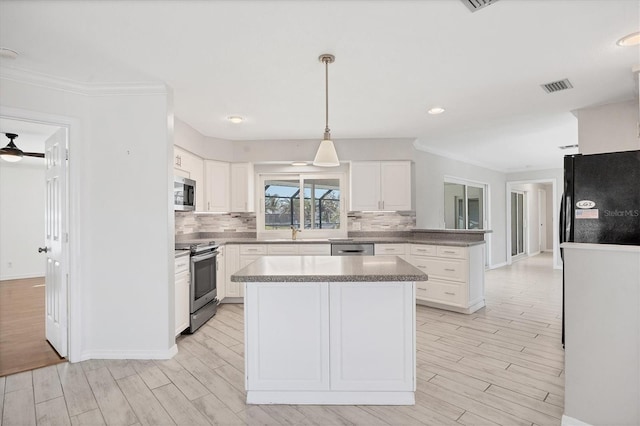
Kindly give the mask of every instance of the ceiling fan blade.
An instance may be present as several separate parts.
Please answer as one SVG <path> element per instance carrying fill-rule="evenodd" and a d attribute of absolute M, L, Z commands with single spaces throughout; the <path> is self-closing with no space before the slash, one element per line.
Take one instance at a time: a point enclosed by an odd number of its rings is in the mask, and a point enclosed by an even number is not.
<path fill-rule="evenodd" d="M 43 153 L 39 153 L 23 152 L 23 155 L 26 156 L 41 158 L 44 158 L 45 155 Z"/>

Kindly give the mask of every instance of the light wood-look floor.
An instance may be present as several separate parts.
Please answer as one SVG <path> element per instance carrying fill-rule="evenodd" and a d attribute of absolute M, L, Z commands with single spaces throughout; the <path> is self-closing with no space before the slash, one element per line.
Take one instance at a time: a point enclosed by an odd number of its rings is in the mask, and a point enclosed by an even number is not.
<path fill-rule="evenodd" d="M 38 278 L 0 281 L 0 376 L 5 376 L 14 373 L 64 362 L 46 341 L 45 334 L 45 281 L 43 276 Z"/>
<path fill-rule="evenodd" d="M 487 307 L 472 315 L 457 314 L 421 306 L 417 307 L 417 389 L 415 406 L 326 406 L 246 405 L 243 387 L 243 305 L 222 305 L 215 317 L 195 334 L 179 338 L 179 354 L 167 361 L 93 360 L 75 364 L 66 363 L 0 378 L 0 395 L 3 395 L 2 425 L 72 425 L 95 424 L 126 425 L 272 424 L 309 425 L 558 425 L 563 411 L 564 379 L 563 350 L 560 342 L 561 324 L 561 272 L 552 270 L 551 255 L 542 254 L 507 267 L 487 272 Z"/>

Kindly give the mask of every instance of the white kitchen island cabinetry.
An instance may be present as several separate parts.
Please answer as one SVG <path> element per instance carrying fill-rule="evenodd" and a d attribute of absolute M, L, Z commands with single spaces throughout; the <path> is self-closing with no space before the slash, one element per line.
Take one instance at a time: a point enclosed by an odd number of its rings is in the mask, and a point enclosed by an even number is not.
<path fill-rule="evenodd" d="M 416 291 L 416 302 L 438 308 L 469 314 L 485 306 L 484 291 L 484 244 L 478 244 L 466 246 L 451 246 L 416 244 L 411 244 L 409 262 L 429 275 L 429 281 L 418 283 Z"/>
<path fill-rule="evenodd" d="M 365 161 L 363 162 L 352 162 L 350 170 L 350 195 L 351 203 L 350 210 L 355 211 L 404 211 L 412 209 L 411 161 Z"/>
<path fill-rule="evenodd" d="M 265 256 L 233 275 L 230 279 L 245 284 L 245 360 L 247 403 L 258 404 L 352 404 L 411 405 L 415 403 L 415 282 L 428 278 L 422 272 L 396 256 L 381 257 L 281 256 Z"/>
<path fill-rule="evenodd" d="M 190 321 L 190 280 L 189 265 L 190 259 L 188 250 L 175 258 L 175 298 L 174 302 L 175 306 L 175 334 L 176 336 L 189 327 Z"/>

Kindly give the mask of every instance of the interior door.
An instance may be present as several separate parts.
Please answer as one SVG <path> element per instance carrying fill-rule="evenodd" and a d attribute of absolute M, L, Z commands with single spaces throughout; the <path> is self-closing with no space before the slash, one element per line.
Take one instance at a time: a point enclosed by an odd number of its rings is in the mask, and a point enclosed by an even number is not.
<path fill-rule="evenodd" d="M 46 189 L 45 212 L 45 248 L 40 250 L 45 252 L 46 256 L 45 286 L 46 292 L 46 338 L 60 356 L 66 357 L 68 345 L 67 320 L 67 270 L 65 245 L 67 241 L 66 224 L 66 212 L 67 188 L 66 175 L 67 160 L 66 156 L 67 148 L 67 128 L 61 128 L 45 142 L 45 179 Z"/>

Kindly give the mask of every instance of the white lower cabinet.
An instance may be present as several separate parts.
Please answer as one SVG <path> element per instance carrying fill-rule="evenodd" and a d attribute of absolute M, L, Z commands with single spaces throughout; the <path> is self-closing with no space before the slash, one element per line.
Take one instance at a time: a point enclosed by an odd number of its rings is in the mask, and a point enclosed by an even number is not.
<path fill-rule="evenodd" d="M 401 243 L 380 243 L 382 244 L 375 243 L 374 250 L 375 256 L 384 256 L 389 255 L 394 256 L 398 256 L 404 260 L 407 260 L 407 244 Z"/>
<path fill-rule="evenodd" d="M 484 297 L 484 245 L 477 245 L 466 247 L 428 245 L 421 244 L 411 244 L 408 261 L 428 275 L 428 281 L 417 283 L 416 292 L 416 301 L 419 303 L 463 313 L 472 313 L 485 306 Z"/>
<path fill-rule="evenodd" d="M 360 283 L 330 283 L 330 353 L 331 389 L 345 391 L 366 391 L 372 389 L 391 391 L 413 391 L 414 348 L 413 344 L 407 344 L 413 340 L 413 329 L 406 325 L 412 323 L 414 316 L 412 286 L 405 282 L 377 282 L 364 285 Z"/>
<path fill-rule="evenodd" d="M 248 375 L 247 389 L 258 390 L 325 390 L 329 388 L 329 300 L 328 283 L 261 283 L 257 286 L 250 282 L 247 289 L 247 300 L 256 301 L 256 306 L 245 306 L 245 310 L 252 313 L 246 317 L 248 330 L 256 330 L 247 343 L 253 349 L 247 352 L 247 368 L 254 374 Z"/>
<path fill-rule="evenodd" d="M 355 282 L 251 283 L 247 284 L 245 307 L 245 332 L 248 402 L 257 391 L 271 391 L 265 398 L 293 398 L 300 403 L 311 403 L 310 394 L 294 394 L 299 391 L 323 391 L 329 393 L 317 393 L 312 396 L 322 403 L 346 403 L 351 398 L 360 403 L 378 403 L 376 394 L 387 398 L 391 392 L 412 393 L 415 389 L 415 308 L 412 282 Z M 265 402 L 262 398 L 253 403 Z"/>
<path fill-rule="evenodd" d="M 190 315 L 189 301 L 190 295 L 190 289 L 189 256 L 180 256 L 175 259 L 175 334 L 176 336 L 189 327 Z"/>
<path fill-rule="evenodd" d="M 241 297 L 241 287 L 240 283 L 231 281 L 230 276 L 232 275 L 240 269 L 240 246 L 236 245 L 225 245 L 225 298 Z"/>

